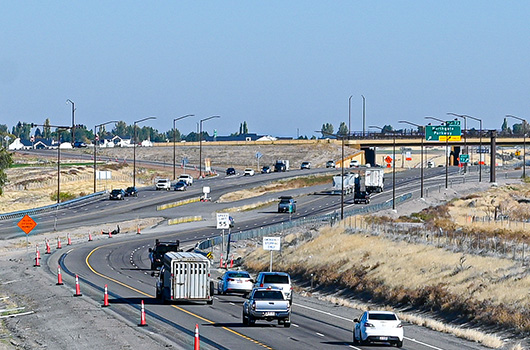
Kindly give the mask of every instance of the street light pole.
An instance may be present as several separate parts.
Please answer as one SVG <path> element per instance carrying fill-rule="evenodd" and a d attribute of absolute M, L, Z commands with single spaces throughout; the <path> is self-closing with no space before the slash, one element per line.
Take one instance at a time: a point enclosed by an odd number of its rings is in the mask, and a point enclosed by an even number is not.
<path fill-rule="evenodd" d="M 176 127 L 175 122 L 182 119 L 189 117 L 194 116 L 193 114 L 189 114 L 187 115 L 186 115 L 176 118 L 173 119 L 173 180 L 176 180 L 176 133 Z"/>
<path fill-rule="evenodd" d="M 350 94 L 348 101 L 348 134 L 349 136 L 351 133 L 351 100 L 353 96 L 351 95 Z"/>
<path fill-rule="evenodd" d="M 453 113 L 447 113 L 448 115 L 452 115 L 464 119 L 464 147 L 466 154 L 469 154 L 467 144 L 467 115 L 461 115 Z M 467 173 L 467 166 L 468 162 L 464 163 L 464 173 Z"/>
<path fill-rule="evenodd" d="M 72 132 L 72 147 L 75 148 L 75 104 L 72 100 L 68 99 L 66 100 L 66 104 L 70 103 L 72 106 L 72 128 L 71 126 Z"/>
<path fill-rule="evenodd" d="M 97 165 L 96 161 L 97 157 L 97 148 L 99 141 L 99 139 L 97 135 L 97 127 L 101 128 L 101 127 L 112 123 L 116 123 L 119 121 L 111 121 L 104 123 L 96 125 L 95 124 L 94 131 L 94 162 L 93 166 L 94 170 L 94 180 L 93 178 L 94 183 L 94 187 L 93 192 L 96 193 L 97 189 L 97 182 L 96 175 Z"/>
<path fill-rule="evenodd" d="M 365 136 L 365 127 L 366 117 L 365 112 L 366 100 L 364 96 L 365 95 L 361 95 L 363 102 L 363 139 Z"/>
<path fill-rule="evenodd" d="M 526 172 L 525 170 L 526 162 L 525 158 L 526 154 L 526 135 L 525 124 L 527 124 L 526 120 L 522 118 L 516 116 L 510 115 L 506 115 L 506 117 L 509 117 L 520 120 L 522 122 L 523 140 L 523 179 L 527 178 L 526 177 Z M 493 152 L 493 150 L 490 151 Z"/>
<path fill-rule="evenodd" d="M 200 145 L 199 154 L 199 178 L 202 178 L 202 123 L 205 121 L 215 118 L 220 118 L 220 116 L 216 116 L 218 115 L 214 116 L 213 116 L 200 120 L 199 141 L 199 147 Z"/>
<path fill-rule="evenodd" d="M 62 131 L 72 129 L 71 127 L 63 126 L 46 125 L 42 125 L 31 123 L 31 128 L 39 126 L 45 127 L 55 127 L 58 135 L 58 148 L 57 146 L 58 154 L 58 159 L 57 164 L 58 162 L 57 171 L 57 204 L 61 203 L 60 202 L 60 148 L 61 140 L 60 142 L 61 133 Z"/>
<path fill-rule="evenodd" d="M 156 119 L 156 117 L 152 116 L 150 116 L 134 122 L 133 134 L 133 187 L 137 186 L 136 185 L 136 149 L 137 139 L 136 141 L 137 135 L 136 137 L 137 131 L 137 124 L 144 121 L 149 120 Z"/>
<path fill-rule="evenodd" d="M 449 144 L 448 146 L 449 133 L 448 122 L 434 117 L 428 116 L 426 116 L 425 119 L 429 119 L 436 120 L 440 122 L 444 125 L 445 125 L 446 142 L 445 157 L 446 155 L 445 183 L 445 187 L 447 190 L 448 186 L 448 176 L 449 158 L 449 154 L 448 150 Z"/>
<path fill-rule="evenodd" d="M 424 147 L 424 140 L 425 136 L 421 134 L 421 155 L 420 166 L 421 188 L 420 193 L 421 191 L 421 198 L 424 198 Z M 408 121 L 402 120 L 398 122 L 401 123 L 405 123 L 419 128 L 423 128 L 425 131 L 425 127 Z"/>
<path fill-rule="evenodd" d="M 479 142 L 479 182 L 483 181 L 482 180 L 482 162 L 481 157 L 482 153 L 482 119 L 477 118 L 472 116 L 466 115 L 464 115 L 468 118 L 470 118 L 474 120 L 479 121 L 480 125 L 479 136 L 480 141 Z"/>
<path fill-rule="evenodd" d="M 392 130 L 393 138 L 393 149 L 392 170 L 393 188 L 393 192 L 392 209 L 396 211 L 396 203 L 395 205 L 396 197 L 396 186 L 395 169 L 396 157 L 395 153 L 396 145 L 396 134 L 394 130 Z M 383 133 L 384 128 L 377 126 L 369 126 L 369 128 L 374 128 L 378 129 Z"/>

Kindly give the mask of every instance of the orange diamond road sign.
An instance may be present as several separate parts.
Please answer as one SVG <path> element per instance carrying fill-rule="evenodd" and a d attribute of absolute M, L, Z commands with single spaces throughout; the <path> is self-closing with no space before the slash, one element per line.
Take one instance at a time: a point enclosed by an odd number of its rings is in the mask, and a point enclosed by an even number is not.
<path fill-rule="evenodd" d="M 26 214 L 18 223 L 17 226 L 23 230 L 26 234 L 29 234 L 37 225 L 37 224 L 30 216 Z"/>
<path fill-rule="evenodd" d="M 388 155 L 385 159 L 386 162 L 390 164 L 392 161 L 392 157 L 389 156 Z"/>

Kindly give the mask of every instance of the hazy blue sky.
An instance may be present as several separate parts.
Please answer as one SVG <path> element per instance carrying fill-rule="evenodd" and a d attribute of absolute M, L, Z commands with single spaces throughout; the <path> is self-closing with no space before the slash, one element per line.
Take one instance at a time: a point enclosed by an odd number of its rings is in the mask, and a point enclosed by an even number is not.
<path fill-rule="evenodd" d="M 144 123 L 164 132 L 172 127 L 173 118 L 187 114 L 198 116 L 178 122 L 177 126 L 184 134 L 194 131 L 198 120 L 215 114 L 223 117 L 203 123 L 210 135 L 215 128 L 221 136 L 238 131 L 240 122 L 247 121 L 250 132 L 288 136 L 311 135 L 325 123 L 332 123 L 337 131 L 340 121 L 348 122 L 348 97 L 352 95 L 352 130 L 362 130 L 362 93 L 366 98 L 367 125 L 391 124 L 396 128 L 400 119 L 423 124 L 427 115 L 444 119 L 447 111 L 483 118 L 485 128 L 499 128 L 506 113 L 530 119 L 530 1 L 520 1 L 175 1 L 0 1 L 0 122 L 11 127 L 18 121 L 42 123 L 47 116 L 53 124 L 67 125 L 71 124 L 71 106 L 64 102 L 69 98 L 76 103 L 76 122 L 92 128 L 96 124 L 116 119 L 129 123 L 153 115 L 159 119 Z M 470 127 L 479 125 L 470 121 Z"/>

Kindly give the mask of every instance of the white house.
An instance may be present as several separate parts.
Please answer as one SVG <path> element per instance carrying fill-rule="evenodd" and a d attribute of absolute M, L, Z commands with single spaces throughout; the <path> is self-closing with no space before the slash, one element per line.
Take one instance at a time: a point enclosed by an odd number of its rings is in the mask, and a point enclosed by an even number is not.
<path fill-rule="evenodd" d="M 145 140 L 141 142 L 141 147 L 153 147 L 153 143 L 149 140 Z"/>
<path fill-rule="evenodd" d="M 28 140 L 21 140 L 20 138 L 16 138 L 8 147 L 8 150 L 16 150 L 31 149 L 33 148 L 33 144 Z"/>

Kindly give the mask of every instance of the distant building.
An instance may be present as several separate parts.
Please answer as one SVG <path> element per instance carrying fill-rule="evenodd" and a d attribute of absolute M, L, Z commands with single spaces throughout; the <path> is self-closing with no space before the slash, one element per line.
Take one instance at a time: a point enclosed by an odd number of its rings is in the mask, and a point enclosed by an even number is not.
<path fill-rule="evenodd" d="M 209 136 L 204 139 L 204 141 L 274 141 L 278 139 L 280 139 L 279 138 L 269 135 L 259 135 L 255 133 L 245 133 L 247 134 L 242 134 L 226 136 L 216 136 L 218 137 Z M 285 139 L 287 138 L 282 138 Z"/>
<path fill-rule="evenodd" d="M 20 138 L 16 138 L 12 143 L 8 145 L 8 150 L 18 150 L 33 149 L 33 144 L 28 140 L 21 140 Z"/>

